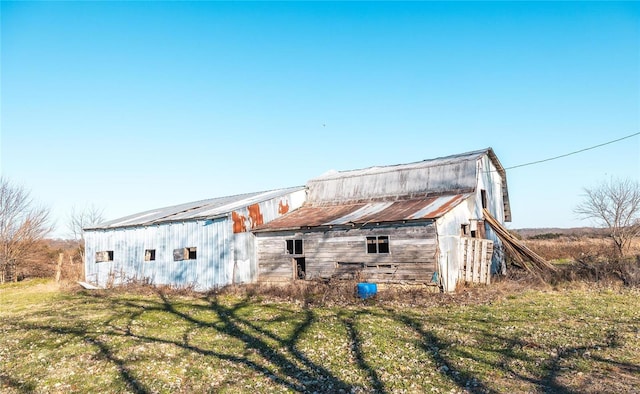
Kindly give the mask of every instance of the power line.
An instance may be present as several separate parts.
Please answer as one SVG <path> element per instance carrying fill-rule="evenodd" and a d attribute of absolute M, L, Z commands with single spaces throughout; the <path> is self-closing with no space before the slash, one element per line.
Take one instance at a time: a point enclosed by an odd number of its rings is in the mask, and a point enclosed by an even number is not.
<path fill-rule="evenodd" d="M 639 135 L 640 135 L 640 132 L 638 132 L 633 134 L 593 146 L 575 151 L 561 155 L 549 158 L 531 162 L 513 166 L 505 168 L 505 170 L 508 170 L 521 167 L 537 164 L 554 160 L 572 155 L 597 148 L 617 142 Z"/>

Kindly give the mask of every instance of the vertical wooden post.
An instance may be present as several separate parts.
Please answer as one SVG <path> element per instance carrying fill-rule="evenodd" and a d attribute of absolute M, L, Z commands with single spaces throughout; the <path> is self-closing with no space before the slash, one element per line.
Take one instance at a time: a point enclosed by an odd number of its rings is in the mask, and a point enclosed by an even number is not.
<path fill-rule="evenodd" d="M 61 275 L 61 271 L 63 259 L 63 253 L 59 253 L 55 279 L 56 279 L 56 283 L 59 283 L 60 281 Z"/>

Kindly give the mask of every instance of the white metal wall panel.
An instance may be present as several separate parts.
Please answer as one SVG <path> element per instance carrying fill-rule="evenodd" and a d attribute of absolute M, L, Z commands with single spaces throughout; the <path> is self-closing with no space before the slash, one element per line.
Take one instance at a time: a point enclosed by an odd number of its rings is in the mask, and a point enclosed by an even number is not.
<path fill-rule="evenodd" d="M 301 206 L 306 198 L 306 190 L 298 189 L 290 193 L 281 195 L 266 201 L 252 204 L 254 219 L 250 217 L 249 208 L 245 206 L 228 213 L 228 216 L 210 220 L 189 220 L 144 226 L 89 230 L 85 231 L 86 256 L 85 263 L 86 280 L 101 286 L 122 284 L 128 281 L 148 281 L 154 285 L 192 286 L 197 290 L 206 290 L 234 283 L 245 283 L 257 281 L 257 262 L 255 248 L 254 235 L 250 232 L 257 212 L 262 222 L 266 223 Z M 173 252 L 176 248 L 197 247 L 196 260 L 174 261 Z M 95 263 L 96 252 L 113 251 L 113 261 Z M 233 213 L 244 221 L 245 232 L 234 233 Z M 144 261 L 145 249 L 156 249 L 156 261 Z"/>
<path fill-rule="evenodd" d="M 86 244 L 86 279 L 101 286 L 122 284 L 128 281 L 148 281 L 157 285 L 193 286 L 199 291 L 230 284 L 231 277 L 226 270 L 230 260 L 229 247 L 229 227 L 228 218 L 165 224 L 151 226 L 108 230 L 89 231 L 85 232 Z M 173 250 L 186 247 L 196 247 L 196 260 L 174 261 Z M 113 250 L 113 261 L 95 263 L 95 252 Z M 156 261 L 144 261 L 145 249 L 156 249 Z"/>

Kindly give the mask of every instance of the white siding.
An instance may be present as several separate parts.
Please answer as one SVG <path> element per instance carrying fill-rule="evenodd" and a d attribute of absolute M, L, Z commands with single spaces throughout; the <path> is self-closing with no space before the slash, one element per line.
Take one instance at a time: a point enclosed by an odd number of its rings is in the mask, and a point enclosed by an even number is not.
<path fill-rule="evenodd" d="M 87 280 L 100 286 L 125 283 L 131 280 L 141 281 L 145 280 L 157 285 L 194 286 L 198 290 L 205 290 L 231 283 L 231 273 L 229 269 L 231 256 L 229 252 L 229 224 L 227 219 L 223 218 L 214 221 L 210 220 L 163 224 L 146 227 L 90 231 L 85 232 L 86 246 L 86 262 L 85 267 Z M 196 260 L 174 261 L 173 250 L 187 247 L 197 247 Z M 113 250 L 113 261 L 95 263 L 95 252 Z M 146 249 L 156 249 L 156 261 L 145 261 L 144 254 Z"/>
<path fill-rule="evenodd" d="M 258 203 L 252 204 L 254 214 L 252 219 L 248 206 L 236 208 L 226 216 L 213 219 L 194 219 L 178 222 L 160 223 L 147 226 L 126 227 L 85 230 L 86 253 L 85 264 L 86 281 L 102 286 L 122 284 L 132 280 L 139 281 L 147 281 L 155 285 L 192 286 L 197 290 L 201 291 L 236 283 L 257 282 L 257 267 L 254 235 L 250 232 L 253 225 L 257 225 L 256 215 L 264 224 L 284 214 L 284 205 L 289 212 L 304 204 L 306 193 L 302 189 Z M 195 260 L 174 261 L 173 250 L 188 247 L 197 247 Z M 96 262 L 96 252 L 113 251 L 113 261 L 103 262 Z M 244 223 L 243 231 L 234 233 L 233 213 Z M 146 249 L 155 249 L 156 261 L 145 261 L 145 253 Z"/>

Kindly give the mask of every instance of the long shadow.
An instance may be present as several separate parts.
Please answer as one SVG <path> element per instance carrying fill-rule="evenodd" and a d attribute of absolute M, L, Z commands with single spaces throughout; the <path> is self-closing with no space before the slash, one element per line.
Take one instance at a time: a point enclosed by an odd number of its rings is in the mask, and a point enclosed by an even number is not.
<path fill-rule="evenodd" d="M 351 348 L 359 368 L 364 371 L 369 375 L 369 379 L 372 383 L 374 391 L 377 393 L 386 393 L 387 391 L 382 381 L 373 367 L 366 361 L 361 344 L 362 342 L 357 326 L 356 317 L 365 312 L 357 312 L 350 316 L 340 316 L 341 320 L 346 328 L 350 340 Z"/>
<path fill-rule="evenodd" d="M 92 333 L 83 328 L 77 328 L 55 327 L 47 325 L 42 325 L 25 323 L 19 325 L 22 329 L 29 330 L 39 330 L 62 335 L 67 335 L 80 338 L 85 342 L 97 348 L 99 352 L 99 358 L 106 360 L 115 365 L 122 380 L 131 392 L 139 394 L 149 393 L 150 391 L 143 386 L 135 377 L 124 361 L 115 356 L 113 352 L 106 343 L 96 338 L 96 336 L 103 333 Z M 115 333 L 106 333 L 112 335 Z"/>
<path fill-rule="evenodd" d="M 31 382 L 22 382 L 15 379 L 9 376 L 4 373 L 0 372 L 0 382 L 2 385 L 16 390 L 17 392 L 26 394 L 35 392 L 36 386 Z"/>
<path fill-rule="evenodd" d="M 565 347 L 544 360 L 542 364 L 542 371 L 547 371 L 542 375 L 537 377 L 525 374 L 508 365 L 510 360 L 518 360 L 531 363 L 535 361 L 532 357 L 525 355 L 521 349 L 535 345 L 521 338 L 499 335 L 488 329 L 478 329 L 479 325 L 470 320 L 469 325 L 475 327 L 475 331 L 479 334 L 479 342 L 488 344 L 503 343 L 507 345 L 500 349 L 491 348 L 491 345 L 484 346 L 480 345 L 480 349 L 484 352 L 498 354 L 498 361 L 480 358 L 475 354 L 456 348 L 456 357 L 469 358 L 500 370 L 521 381 L 530 383 L 536 386 L 538 390 L 546 393 L 575 394 L 579 393 L 581 389 L 572 389 L 558 382 L 559 374 L 562 370 L 562 363 L 584 354 L 588 351 L 594 351 L 600 348 L 616 348 L 624 345 L 617 334 L 606 333 L 600 343 L 592 343 L 588 345 Z M 391 310 L 386 311 L 422 337 L 422 346 L 424 350 L 431 353 L 434 360 L 439 364 L 448 366 L 445 373 L 459 386 L 470 392 L 487 393 L 496 393 L 497 391 L 489 387 L 468 371 L 455 370 L 452 366 L 451 359 L 438 351 L 451 347 L 452 343 L 443 340 L 432 332 L 423 329 L 420 321 L 406 314 L 398 314 Z M 617 366 L 633 374 L 640 372 L 640 366 L 629 363 L 622 363 L 596 356 L 590 356 L 596 361 Z M 482 322 L 494 325 L 502 324 L 499 320 L 491 321 L 484 317 Z M 478 384 L 471 387 L 465 385 L 470 379 Z"/>
<path fill-rule="evenodd" d="M 429 354 L 440 368 L 439 370 L 448 377 L 455 384 L 462 389 L 466 390 L 473 393 L 497 393 L 499 392 L 489 387 L 476 376 L 468 371 L 456 370 L 449 359 L 439 351 L 450 347 L 452 344 L 441 339 L 433 332 L 424 330 L 420 321 L 405 314 L 399 314 L 392 310 L 386 309 L 387 313 L 392 317 L 417 333 L 422 339 L 420 345 L 424 352 Z M 474 382 L 471 386 L 468 382 Z"/>
<path fill-rule="evenodd" d="M 215 312 L 222 325 L 214 324 L 197 319 L 190 315 L 177 310 L 165 295 L 160 293 L 159 295 L 163 302 L 164 310 L 200 327 L 212 328 L 224 334 L 242 341 L 248 349 L 252 349 L 266 361 L 274 365 L 288 377 L 288 379 L 278 377 L 276 372 L 269 371 L 267 377 L 297 392 L 337 390 L 349 391 L 351 386 L 334 376 L 328 369 L 310 360 L 296 349 L 296 344 L 300 335 L 314 322 L 313 312 L 307 308 L 305 320 L 294 331 L 291 337 L 284 339 L 278 337 L 267 331 L 262 329 L 239 317 L 237 313 L 247 303 L 239 303 L 232 307 L 227 308 L 219 303 L 216 298 L 210 300 L 210 309 Z M 242 329 L 246 326 L 257 332 L 277 341 L 291 352 L 294 359 L 306 367 L 302 368 L 275 349 L 257 335 L 251 333 L 249 329 Z M 244 364 L 259 372 L 264 373 L 264 367 L 260 367 L 246 359 Z M 234 358 L 234 362 L 241 362 L 246 358 Z"/>

